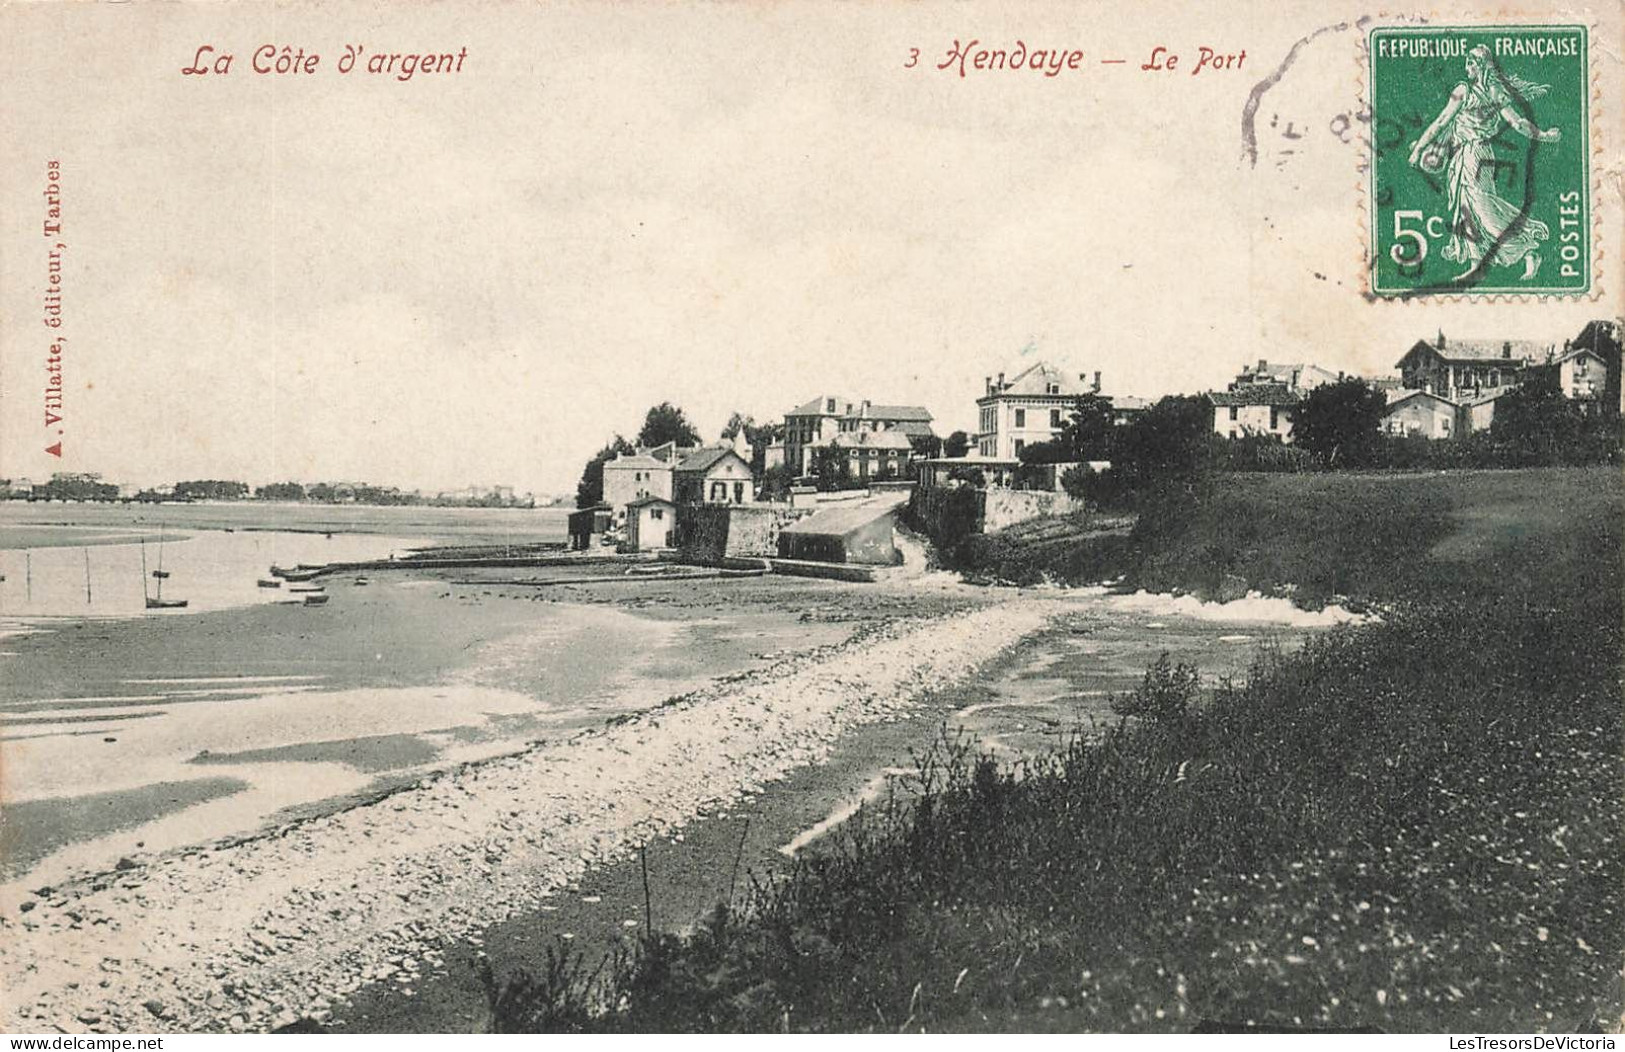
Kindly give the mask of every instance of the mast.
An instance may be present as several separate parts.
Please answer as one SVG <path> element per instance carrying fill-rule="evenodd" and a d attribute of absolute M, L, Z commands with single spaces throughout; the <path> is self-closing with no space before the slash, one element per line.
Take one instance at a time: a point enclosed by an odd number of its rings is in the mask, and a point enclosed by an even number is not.
<path fill-rule="evenodd" d="M 140 543 L 142 568 L 143 598 L 145 604 L 148 598 L 148 593 L 147 576 L 148 572 L 144 536 Z"/>

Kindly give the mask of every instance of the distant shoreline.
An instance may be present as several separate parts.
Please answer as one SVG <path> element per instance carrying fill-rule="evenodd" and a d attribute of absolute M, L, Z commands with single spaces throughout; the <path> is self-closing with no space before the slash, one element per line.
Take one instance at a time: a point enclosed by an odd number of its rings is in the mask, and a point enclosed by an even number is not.
<path fill-rule="evenodd" d="M 157 530 L 121 530 L 109 531 L 100 526 L 63 523 L 36 524 L 0 524 L 0 550 L 26 550 L 48 548 L 134 544 L 156 535 Z M 188 539 L 190 535 L 185 533 L 165 532 L 164 540 L 175 541 Z M 63 530 L 99 531 L 86 536 L 64 535 Z"/>
<path fill-rule="evenodd" d="M 81 504 L 0 502 L 0 548 L 12 548 L 134 543 L 160 529 L 170 538 L 186 531 L 207 530 L 328 534 L 371 534 L 431 538 L 439 543 L 456 545 L 562 543 L 567 539 L 567 509 L 460 508 L 419 506 L 349 505 L 315 505 L 286 502 L 201 502 L 158 504 Z M 90 543 L 82 536 L 48 537 L 54 531 L 96 531 L 102 539 Z"/>

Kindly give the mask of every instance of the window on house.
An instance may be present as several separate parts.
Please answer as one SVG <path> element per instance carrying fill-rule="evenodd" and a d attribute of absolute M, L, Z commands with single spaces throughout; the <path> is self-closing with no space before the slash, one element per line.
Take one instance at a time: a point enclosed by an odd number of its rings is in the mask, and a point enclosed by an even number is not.
<path fill-rule="evenodd" d="M 1014 426 L 1018 428 L 1022 428 L 1026 426 L 1026 413 L 1025 409 L 1016 409 L 1014 412 Z"/>
<path fill-rule="evenodd" d="M 1050 409 L 1050 426 L 1052 430 L 1059 430 L 1062 426 L 1062 414 L 1060 409 Z"/>
<path fill-rule="evenodd" d="M 1271 407 L 1270 412 L 1270 430 L 1278 430 L 1280 426 L 1280 410 L 1276 407 Z"/>
<path fill-rule="evenodd" d="M 733 498 L 735 503 L 743 503 L 744 491 L 744 483 L 736 481 L 733 485 Z"/>
<path fill-rule="evenodd" d="M 1046 388 L 1046 392 L 1052 395 L 1056 395 L 1060 394 L 1060 385 L 1055 383 L 1049 383 Z"/>
<path fill-rule="evenodd" d="M 663 509 L 657 508 L 653 508 L 651 511 L 651 519 L 656 521 L 663 520 Z"/>
<path fill-rule="evenodd" d="M 1228 409 L 1228 418 L 1230 421 L 1234 421 L 1238 420 L 1238 407 L 1234 406 L 1230 406 Z"/>
<path fill-rule="evenodd" d="M 1014 449 L 1018 454 L 1025 448 L 1025 440 L 1017 439 L 1014 443 Z"/>

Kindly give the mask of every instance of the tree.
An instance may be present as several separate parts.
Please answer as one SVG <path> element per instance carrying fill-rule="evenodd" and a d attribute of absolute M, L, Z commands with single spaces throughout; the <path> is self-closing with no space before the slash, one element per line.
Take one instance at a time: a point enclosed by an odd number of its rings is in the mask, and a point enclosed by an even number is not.
<path fill-rule="evenodd" d="M 603 501 L 603 484 L 604 464 L 619 455 L 629 455 L 636 452 L 633 445 L 617 434 L 612 441 L 600 449 L 586 464 L 577 488 L 576 508 L 590 508 Z"/>
<path fill-rule="evenodd" d="M 1555 369 L 1539 369 L 1533 371 L 1521 386 L 1496 399 L 1490 434 L 1502 451 L 1504 462 L 1510 464 L 1550 464 L 1566 462 L 1570 447 L 1575 446 L 1584 423 L 1580 409 L 1561 392 Z"/>
<path fill-rule="evenodd" d="M 732 413 L 720 436 L 724 441 L 732 442 L 742 433 L 751 450 L 750 462 L 753 474 L 759 480 L 763 478 L 766 467 L 766 452 L 769 446 L 783 439 L 783 428 L 782 423 L 755 424 L 753 416 L 736 412 Z"/>
<path fill-rule="evenodd" d="M 1292 433 L 1296 444 L 1314 454 L 1330 467 L 1361 467 L 1377 462 L 1382 445 L 1381 426 L 1386 409 L 1386 398 L 1360 377 L 1348 378 L 1314 388 L 1294 412 Z"/>
<path fill-rule="evenodd" d="M 1113 468 L 1130 487 L 1161 477 L 1183 478 L 1201 473 L 1208 465 L 1209 444 L 1212 422 L 1211 410 L 1205 397 L 1169 395 L 1163 398 L 1118 431 L 1114 445 Z"/>
<path fill-rule="evenodd" d="M 263 500 L 298 501 L 305 499 L 305 488 L 298 482 L 285 482 L 268 484 L 257 488 L 255 492 L 255 498 Z"/>
<path fill-rule="evenodd" d="M 1071 450 L 1060 440 L 1052 440 L 1047 442 L 1035 443 L 1024 446 L 1016 455 L 1022 465 L 1042 465 L 1069 462 L 1076 459 Z"/>
<path fill-rule="evenodd" d="M 970 443 L 969 436 L 962 430 L 956 430 L 947 437 L 943 444 L 942 453 L 943 457 L 956 459 L 966 456 L 969 450 Z"/>
<path fill-rule="evenodd" d="M 669 402 L 663 402 L 648 410 L 642 428 L 638 434 L 636 444 L 643 447 L 654 447 L 673 441 L 678 447 L 690 447 L 700 445 L 699 433 L 689 421 L 683 411 Z"/>
<path fill-rule="evenodd" d="M 1068 453 L 1061 460 L 1084 462 L 1112 459 L 1118 430 L 1113 404 L 1108 397 L 1093 393 L 1080 396 L 1074 404 L 1071 416 L 1064 424 L 1058 440 Z"/>
<path fill-rule="evenodd" d="M 249 488 L 245 483 L 227 480 L 214 480 L 190 480 L 176 483 L 174 493 L 176 500 L 237 500 L 247 495 Z"/>
<path fill-rule="evenodd" d="M 762 474 L 759 500 L 781 502 L 789 499 L 791 486 L 794 481 L 792 472 L 786 466 L 781 465 L 765 469 Z"/>
<path fill-rule="evenodd" d="M 748 440 L 750 430 L 755 428 L 755 424 L 753 416 L 735 411 L 730 415 L 729 419 L 719 435 L 722 440 L 732 442 L 741 432 L 745 432 Z"/>

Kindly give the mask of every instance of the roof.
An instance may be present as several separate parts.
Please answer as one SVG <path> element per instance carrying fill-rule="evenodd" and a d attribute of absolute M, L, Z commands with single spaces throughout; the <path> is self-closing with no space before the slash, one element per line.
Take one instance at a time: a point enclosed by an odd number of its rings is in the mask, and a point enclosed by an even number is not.
<path fill-rule="evenodd" d="M 1578 357 L 1589 356 L 1604 364 L 1607 362 L 1601 354 L 1589 347 L 1572 347 L 1569 351 L 1544 364 L 1555 365 Z"/>
<path fill-rule="evenodd" d="M 694 451 L 700 447 L 678 447 L 675 442 L 669 442 L 653 447 L 640 447 L 637 451 L 638 455 L 646 455 L 664 463 L 669 464 L 685 455 Z"/>
<path fill-rule="evenodd" d="M 1117 396 L 1111 396 L 1107 399 L 1115 410 L 1124 411 L 1142 411 L 1147 409 L 1153 404 L 1151 400 L 1135 396 L 1121 395 Z"/>
<path fill-rule="evenodd" d="M 1459 404 L 1448 399 L 1430 392 L 1419 390 L 1411 390 L 1390 401 L 1385 411 L 1385 415 L 1394 413 L 1404 404 L 1418 398 L 1430 399 L 1456 409 Z"/>
<path fill-rule="evenodd" d="M 876 431 L 842 432 L 829 439 L 829 445 L 839 448 L 864 448 L 898 450 L 912 450 L 912 444 L 907 435 L 899 430 L 882 430 Z"/>
<path fill-rule="evenodd" d="M 647 455 L 637 454 L 622 454 L 604 464 L 606 470 L 610 468 L 625 469 L 629 468 L 638 469 L 669 469 L 672 465 Z"/>
<path fill-rule="evenodd" d="M 1210 392 L 1207 396 L 1215 406 L 1296 406 L 1301 400 L 1301 396 L 1280 384 L 1245 385 L 1232 390 Z"/>
<path fill-rule="evenodd" d="M 743 463 L 747 463 L 730 446 L 701 448 L 690 453 L 677 465 L 675 471 L 683 473 L 708 472 L 722 460 L 731 456 Z"/>
<path fill-rule="evenodd" d="M 1512 363 L 1544 357 L 1552 348 L 1552 343 L 1533 340 L 1457 339 L 1443 338 L 1442 343 L 1419 340 L 1397 364 L 1401 364 L 1412 355 L 1420 351 L 1430 352 L 1449 362 L 1508 362 Z"/>
<path fill-rule="evenodd" d="M 780 534 L 808 534 L 841 535 L 870 524 L 880 518 L 894 514 L 899 506 L 895 503 L 878 503 L 867 501 L 855 505 L 821 508 L 812 515 L 784 526 Z"/>
<path fill-rule="evenodd" d="M 652 495 L 647 495 L 628 502 L 625 506 L 628 508 L 639 508 L 648 505 L 657 504 L 675 507 L 674 502 L 658 496 Z"/>
<path fill-rule="evenodd" d="M 929 421 L 905 420 L 897 423 L 889 430 L 913 437 L 933 437 L 935 433 Z"/>
<path fill-rule="evenodd" d="M 867 418 L 892 421 L 930 422 L 933 418 L 931 413 L 922 406 L 898 405 L 871 405 L 866 414 Z"/>
<path fill-rule="evenodd" d="M 1056 395 L 1074 397 L 1093 392 L 1092 385 L 1086 383 L 1081 375 L 1064 371 L 1046 362 L 1037 362 L 1004 383 L 1003 387 L 983 397 L 997 397 L 1001 395 L 1028 396 Z M 1060 389 L 1054 393 L 1048 390 L 1052 384 Z"/>
<path fill-rule="evenodd" d="M 899 421 L 930 422 L 933 418 L 931 413 L 922 406 L 869 404 L 866 410 L 863 402 L 844 398 L 828 396 L 818 396 L 789 411 L 785 416 L 840 416 L 889 421 Z M 836 411 L 832 413 L 825 408 L 831 399 L 836 403 Z"/>
<path fill-rule="evenodd" d="M 999 467 L 1019 466 L 1022 462 L 1017 458 L 1010 458 L 1006 459 L 990 457 L 984 457 L 974 453 L 970 453 L 963 457 L 953 458 L 946 457 L 926 458 L 919 462 L 932 466 Z"/>

